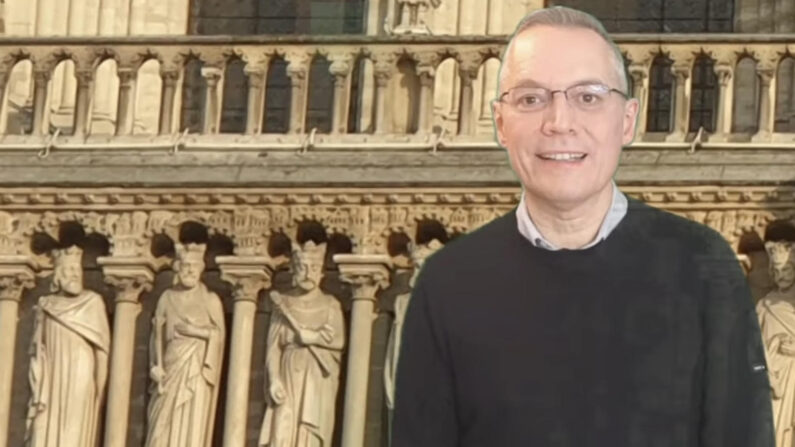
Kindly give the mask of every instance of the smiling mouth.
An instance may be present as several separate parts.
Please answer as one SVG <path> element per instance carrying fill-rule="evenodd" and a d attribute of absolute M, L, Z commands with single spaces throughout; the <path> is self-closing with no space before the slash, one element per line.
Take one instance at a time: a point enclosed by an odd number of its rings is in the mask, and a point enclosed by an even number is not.
<path fill-rule="evenodd" d="M 566 161 L 570 162 L 584 160 L 587 156 L 587 154 L 581 153 L 557 153 L 555 154 L 538 154 L 537 157 L 544 160 L 557 161 Z"/>

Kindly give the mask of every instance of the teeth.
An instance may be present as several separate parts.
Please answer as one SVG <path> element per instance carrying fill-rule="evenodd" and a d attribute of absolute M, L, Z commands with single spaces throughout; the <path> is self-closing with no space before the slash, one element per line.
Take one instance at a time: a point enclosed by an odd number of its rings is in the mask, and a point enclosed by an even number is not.
<path fill-rule="evenodd" d="M 553 160 L 576 160 L 584 158 L 586 154 L 568 153 L 560 153 L 558 154 L 539 155 L 541 156 L 541 158 Z"/>

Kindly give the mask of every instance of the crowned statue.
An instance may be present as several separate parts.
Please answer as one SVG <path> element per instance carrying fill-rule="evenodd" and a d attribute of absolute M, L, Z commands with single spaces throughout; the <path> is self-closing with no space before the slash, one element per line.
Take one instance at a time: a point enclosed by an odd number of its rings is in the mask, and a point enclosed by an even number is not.
<path fill-rule="evenodd" d="M 286 295 L 272 290 L 270 297 L 273 305 L 267 339 L 266 364 L 266 397 L 267 407 L 260 434 L 259 445 L 271 447 L 327 447 L 331 445 L 335 418 L 335 405 L 339 382 L 341 356 L 345 341 L 345 330 L 342 310 L 338 300 L 320 289 L 327 243 L 316 244 L 310 240 L 292 252 L 291 261 L 294 290 Z"/>
<path fill-rule="evenodd" d="M 31 390 L 26 431 L 26 445 L 30 447 L 95 447 L 97 440 L 97 428 L 108 375 L 108 356 L 110 348 L 110 332 L 105 304 L 98 293 L 83 288 L 82 249 L 73 246 L 53 251 L 54 267 L 50 294 L 41 297 L 34 309 L 34 326 L 29 375 Z"/>
<path fill-rule="evenodd" d="M 795 243 L 787 241 L 769 241 L 764 244 L 769 257 L 769 270 L 776 287 L 759 301 L 756 308 L 760 323 L 762 338 L 764 343 L 771 391 L 777 447 L 790 447 L 794 445 L 793 429 L 795 429 L 795 359 L 795 286 Z"/>
<path fill-rule="evenodd" d="M 146 442 L 146 447 L 211 447 L 222 363 L 225 333 L 224 313 L 220 297 L 209 290 L 201 281 L 201 275 L 205 267 L 204 258 L 207 245 L 190 243 L 176 245 L 176 258 L 172 266 L 175 273 L 173 287 L 165 291 L 158 301 L 154 316 L 150 344 L 150 360 L 151 396 L 148 409 L 148 428 Z"/>

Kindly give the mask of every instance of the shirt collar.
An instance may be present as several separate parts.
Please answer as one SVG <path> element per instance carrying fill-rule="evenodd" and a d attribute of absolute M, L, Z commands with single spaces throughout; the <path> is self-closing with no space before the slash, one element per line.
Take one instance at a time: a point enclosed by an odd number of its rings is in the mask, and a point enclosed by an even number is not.
<path fill-rule="evenodd" d="M 612 184 L 613 194 L 610 207 L 594 239 L 590 242 L 578 249 L 588 249 L 607 237 L 623 218 L 626 214 L 628 206 L 628 202 L 626 197 L 619 189 L 613 179 Z M 535 246 L 549 250 L 556 251 L 560 249 L 543 237 L 533 222 L 527 210 L 525 200 L 524 188 L 521 194 L 521 198 L 518 206 L 516 212 L 518 231 Z"/>

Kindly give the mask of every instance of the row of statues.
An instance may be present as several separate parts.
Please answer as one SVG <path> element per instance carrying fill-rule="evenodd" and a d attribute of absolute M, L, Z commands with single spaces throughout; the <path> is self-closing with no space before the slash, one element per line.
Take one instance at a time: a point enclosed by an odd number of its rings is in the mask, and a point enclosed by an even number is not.
<path fill-rule="evenodd" d="M 320 289 L 327 244 L 309 241 L 292 252 L 290 266 L 293 273 L 293 288 L 288 293 L 270 292 L 272 308 L 266 344 L 266 408 L 258 445 L 264 447 L 323 447 L 331 445 L 335 419 L 335 411 L 346 331 L 342 309 L 338 300 Z M 51 294 L 41 297 L 34 309 L 35 316 L 29 375 L 31 391 L 27 418 L 26 445 L 32 447 L 93 447 L 97 444 L 98 426 L 107 381 L 111 334 L 103 297 L 83 287 L 82 250 L 74 246 L 53 251 L 54 267 Z M 221 299 L 201 282 L 206 246 L 202 244 L 177 244 L 174 265 L 174 283 L 158 300 L 152 321 L 149 351 L 150 398 L 147 413 L 146 447 L 207 447 L 211 446 L 223 363 L 226 329 Z M 388 349 L 385 379 L 387 403 L 391 409 L 394 398 L 394 381 L 402 322 L 410 295 L 406 293 L 398 297 L 395 304 L 395 318 Z M 442 245 L 436 239 L 429 244 L 413 247 L 410 254 L 416 268 L 410 282 L 412 287 L 424 259 Z"/>
<path fill-rule="evenodd" d="M 757 304 L 756 310 L 758 315 L 764 345 L 769 376 L 776 434 L 776 447 L 793 447 L 795 424 L 795 242 L 783 241 L 769 241 L 764 244 L 769 260 L 769 271 L 775 285 L 774 289 L 761 299 Z"/>

